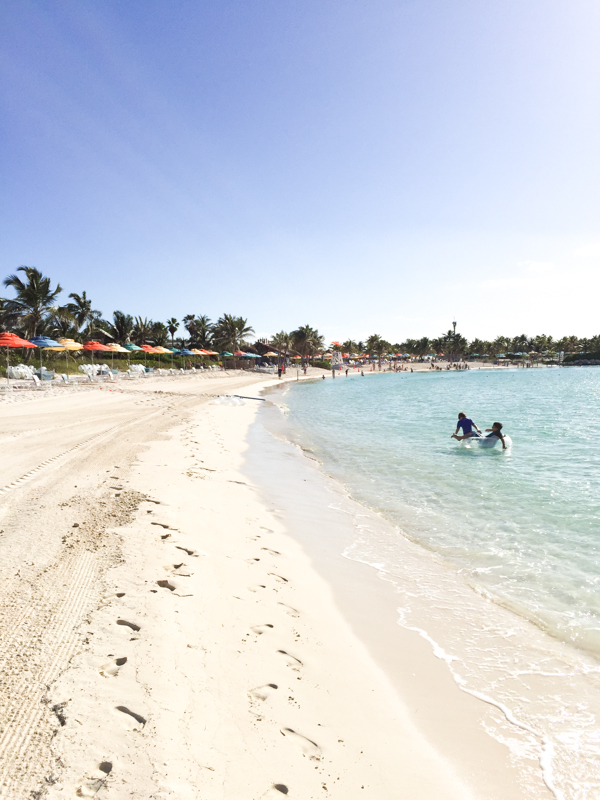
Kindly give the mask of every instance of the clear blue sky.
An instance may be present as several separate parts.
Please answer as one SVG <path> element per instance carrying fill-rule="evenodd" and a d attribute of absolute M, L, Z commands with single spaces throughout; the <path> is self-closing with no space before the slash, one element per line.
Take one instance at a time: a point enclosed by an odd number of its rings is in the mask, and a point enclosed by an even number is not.
<path fill-rule="evenodd" d="M 0 8 L 0 267 L 1 278 L 21 264 L 34 265 L 61 282 L 66 293 L 85 289 L 106 317 L 115 309 L 163 320 L 192 313 L 217 317 L 224 312 L 247 316 L 259 335 L 310 323 L 331 339 L 363 338 L 375 331 L 394 341 L 446 331 L 454 316 L 468 338 L 537 333 L 591 335 L 600 332 L 597 298 L 600 287 L 600 7 L 595 0 L 252 0 L 4 1 Z"/>

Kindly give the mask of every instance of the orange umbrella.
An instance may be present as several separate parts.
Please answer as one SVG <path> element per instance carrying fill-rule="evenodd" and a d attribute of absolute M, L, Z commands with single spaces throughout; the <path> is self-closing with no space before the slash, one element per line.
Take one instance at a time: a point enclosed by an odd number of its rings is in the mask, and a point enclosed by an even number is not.
<path fill-rule="evenodd" d="M 28 348 L 36 348 L 36 345 L 28 341 L 21 338 L 16 334 L 8 332 L 0 333 L 0 346 L 5 346 L 7 349 L 7 367 L 6 376 L 9 387 L 10 385 L 10 379 L 8 374 L 9 364 L 9 348 L 27 347 Z"/>
<path fill-rule="evenodd" d="M 97 351 L 110 352 L 111 348 L 98 342 L 94 340 L 89 340 L 84 344 L 82 349 L 85 351 Z"/>
<path fill-rule="evenodd" d="M 88 340 L 83 346 L 83 351 L 87 351 L 91 352 L 91 356 L 92 366 L 94 362 L 93 351 L 110 352 L 110 348 L 94 340 Z"/>

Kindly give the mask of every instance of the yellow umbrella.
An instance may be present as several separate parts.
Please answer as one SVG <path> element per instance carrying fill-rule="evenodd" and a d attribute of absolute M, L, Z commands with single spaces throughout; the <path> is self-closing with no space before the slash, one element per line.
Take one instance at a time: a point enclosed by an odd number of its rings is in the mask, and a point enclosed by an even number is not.
<path fill-rule="evenodd" d="M 281 354 L 270 351 L 265 354 L 265 357 L 277 357 Z"/>
<path fill-rule="evenodd" d="M 130 351 L 120 345 L 116 343 L 110 343 L 106 345 L 112 352 L 119 353 L 124 353 L 128 354 Z"/>
<path fill-rule="evenodd" d="M 67 368 L 67 374 L 68 372 L 68 351 L 77 351 L 82 350 L 83 346 L 82 344 L 72 339 L 61 339 L 58 340 L 60 347 L 54 347 L 44 348 L 44 349 L 56 351 L 65 351 L 65 355 Z"/>
<path fill-rule="evenodd" d="M 80 343 L 72 339 L 59 339 L 59 344 L 64 348 L 68 350 L 78 351 L 83 349 L 83 345 Z"/>
<path fill-rule="evenodd" d="M 114 353 L 124 353 L 129 355 L 129 351 L 117 343 L 112 342 L 105 346 L 110 350 L 111 354 L 111 369 L 114 369 Z"/>

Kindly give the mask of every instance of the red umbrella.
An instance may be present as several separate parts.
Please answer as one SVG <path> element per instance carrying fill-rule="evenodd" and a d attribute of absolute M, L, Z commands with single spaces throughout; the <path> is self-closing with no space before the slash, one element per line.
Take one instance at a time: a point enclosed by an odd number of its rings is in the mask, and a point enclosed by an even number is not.
<path fill-rule="evenodd" d="M 17 335 L 13 333 L 8 332 L 0 333 L 0 346 L 11 347 L 22 347 L 35 348 L 36 345 L 28 341 L 23 339 Z"/>
<path fill-rule="evenodd" d="M 83 351 L 98 351 L 111 352 L 111 348 L 98 342 L 94 340 L 91 340 L 86 342 L 83 346 Z"/>
<path fill-rule="evenodd" d="M 8 332 L 0 333 L 0 346 L 5 346 L 7 349 L 7 367 L 6 376 L 8 384 L 10 385 L 10 379 L 8 374 L 9 362 L 9 348 L 16 348 L 20 347 L 35 348 L 36 345 L 28 341 L 21 338 L 16 334 Z"/>
<path fill-rule="evenodd" d="M 111 352 L 110 348 L 94 340 L 91 340 L 86 342 L 83 346 L 83 351 L 87 351 L 91 352 L 91 360 L 93 365 L 93 351 Z"/>

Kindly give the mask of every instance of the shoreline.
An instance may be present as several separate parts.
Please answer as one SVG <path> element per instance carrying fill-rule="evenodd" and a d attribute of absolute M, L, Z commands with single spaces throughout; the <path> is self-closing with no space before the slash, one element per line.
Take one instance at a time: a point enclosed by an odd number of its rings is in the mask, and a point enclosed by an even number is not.
<path fill-rule="evenodd" d="M 102 797 L 167 800 L 250 798 L 397 798 L 398 792 L 418 799 L 513 800 L 525 796 L 550 797 L 537 764 L 526 795 L 508 749 L 481 730 L 484 703 L 460 689 L 426 637 L 399 627 L 394 585 L 383 583 L 373 567 L 341 555 L 337 544 L 353 530 L 347 512 L 330 508 L 333 490 L 315 464 L 274 438 L 271 454 L 257 443 L 259 401 L 248 400 L 241 406 L 213 402 L 215 394 L 256 394 L 262 387 L 282 385 L 263 376 L 237 376 L 211 381 L 149 381 L 118 393 L 99 391 L 48 398 L 43 406 L 27 403 L 4 406 L 10 467 L 0 499 L 4 588 L 0 662 L 7 680 L 0 739 L 2 796 L 17 800 L 35 791 L 43 798 Z M 270 494 L 264 478 L 283 480 L 292 473 L 286 499 Z M 356 505 L 336 489 L 335 500 Z M 329 543 L 323 553 L 314 549 L 319 540 Z"/>
<path fill-rule="evenodd" d="M 267 497 L 276 497 L 290 520 L 303 515 L 304 525 L 292 524 L 293 535 L 302 543 L 317 569 L 332 585 L 339 606 L 403 697 L 409 684 L 407 668 L 397 656 L 390 656 L 390 647 L 407 645 L 397 630 L 413 633 L 411 647 L 423 648 L 441 663 L 460 693 L 472 695 L 478 705 L 480 733 L 501 743 L 513 767 L 518 767 L 520 791 L 530 796 L 565 798 L 579 796 L 577 786 L 597 786 L 594 721 L 600 711 L 600 669 L 596 655 L 555 637 L 509 605 L 461 577 L 461 570 L 403 533 L 380 513 L 352 497 L 350 491 L 336 478 L 329 476 L 311 450 L 304 450 L 296 436 L 288 440 L 278 402 L 273 403 L 279 409 L 266 426 L 275 444 L 265 448 L 285 449 L 289 483 L 308 480 L 313 493 L 320 493 L 320 515 L 313 508 L 302 512 L 290 499 L 281 473 L 263 489 Z M 394 566 L 372 561 L 363 545 L 372 536 L 390 550 L 399 548 Z M 419 719 L 426 718 L 425 733 L 444 752 L 448 751 L 433 707 L 427 720 L 419 703 Z M 361 599 L 348 586 L 353 580 L 360 589 Z M 573 743 L 580 740 L 583 748 L 580 759 Z M 458 753 L 458 761 L 470 771 L 463 753 Z M 487 782 L 477 788 L 491 797 Z M 543 705 L 543 713 L 534 714 L 537 703 Z M 472 661 L 477 655 L 484 656 L 481 665 Z M 567 728 L 559 726 L 564 712 Z M 383 626 L 377 616 L 388 616 Z"/>
<path fill-rule="evenodd" d="M 267 508 L 240 470 L 247 449 L 246 432 L 257 413 L 252 401 L 243 406 L 209 403 L 196 408 L 162 441 L 153 441 L 123 483 L 129 492 L 144 492 L 152 482 L 152 493 L 123 532 L 125 561 L 107 573 L 106 599 L 90 618 L 91 646 L 83 649 L 52 688 L 51 703 L 63 707 L 68 722 L 74 716 L 78 723 L 60 729 L 53 751 L 67 766 L 48 797 L 90 796 L 103 781 L 119 795 L 134 785 L 131 797 L 184 798 L 279 797 L 318 798 L 395 797 L 399 785 L 410 795 L 425 798 L 473 798 L 471 790 L 414 726 L 392 688 L 333 604 L 328 583 L 319 577 L 274 510 Z M 157 467 L 171 471 L 168 484 L 156 483 Z M 183 481 L 171 465 L 187 463 Z M 88 765 L 90 749 L 97 753 L 95 771 Z M 125 621 L 121 628 L 113 625 L 116 616 Z M 111 763 L 107 779 L 100 768 Z M 150 757 L 152 776 L 144 767 Z"/>

